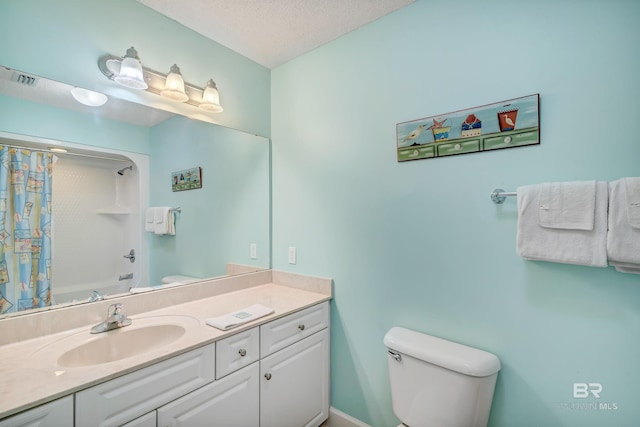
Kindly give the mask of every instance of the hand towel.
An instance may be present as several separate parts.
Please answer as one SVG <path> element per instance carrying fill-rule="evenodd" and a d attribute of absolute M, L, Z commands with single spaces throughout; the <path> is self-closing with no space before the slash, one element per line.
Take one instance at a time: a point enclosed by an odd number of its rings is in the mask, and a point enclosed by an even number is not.
<path fill-rule="evenodd" d="M 152 207 L 151 207 L 146 210 L 145 215 L 145 231 L 148 232 L 155 232 L 155 216 L 156 208 Z"/>
<path fill-rule="evenodd" d="M 640 176 L 635 178 L 623 178 L 626 193 L 627 209 L 627 215 L 630 226 L 635 229 L 640 229 Z"/>
<path fill-rule="evenodd" d="M 539 225 L 547 228 L 560 229 L 593 230 L 594 226 L 596 191 L 596 181 L 576 181 L 570 182 L 543 183 L 540 187 L 539 206 Z"/>
<path fill-rule="evenodd" d="M 609 184 L 610 195 L 609 200 L 609 231 L 607 237 L 607 254 L 611 264 L 621 272 L 620 268 L 627 270 L 635 268 L 640 269 L 640 227 L 635 227 L 636 215 L 640 216 L 640 178 L 624 178 L 610 183 Z"/>
<path fill-rule="evenodd" d="M 157 235 L 175 235 L 175 226 L 173 210 L 171 207 L 155 207 L 154 224 L 154 233 Z"/>
<path fill-rule="evenodd" d="M 640 264 L 636 264 L 622 263 L 610 261 L 610 265 L 614 267 L 615 267 L 616 271 L 624 273 L 627 273 L 640 274 Z"/>
<path fill-rule="evenodd" d="M 256 304 L 235 312 L 217 317 L 205 319 L 207 324 L 221 330 L 225 331 L 257 319 L 268 315 L 274 312 L 274 309 L 258 304 Z"/>
<path fill-rule="evenodd" d="M 606 239 L 607 235 L 607 212 L 608 186 L 606 182 L 596 182 L 593 230 L 561 229 L 542 227 L 539 222 L 539 202 L 542 185 L 531 185 L 517 188 L 518 217 L 517 234 L 517 253 L 525 259 L 599 267 L 607 267 Z"/>

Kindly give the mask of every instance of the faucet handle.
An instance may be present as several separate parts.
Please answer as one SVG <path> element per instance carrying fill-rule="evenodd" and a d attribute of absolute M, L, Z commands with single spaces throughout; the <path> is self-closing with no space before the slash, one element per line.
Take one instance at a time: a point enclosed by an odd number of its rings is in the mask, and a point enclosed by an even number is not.
<path fill-rule="evenodd" d="M 116 304 L 111 304 L 108 309 L 108 316 L 113 316 L 120 315 L 121 313 L 122 308 L 122 304 L 120 303 L 114 303 Z"/>

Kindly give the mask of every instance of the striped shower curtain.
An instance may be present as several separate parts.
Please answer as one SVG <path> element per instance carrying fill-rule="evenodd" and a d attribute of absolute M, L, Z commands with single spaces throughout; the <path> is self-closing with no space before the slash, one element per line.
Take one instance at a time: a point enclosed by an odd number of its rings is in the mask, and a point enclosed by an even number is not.
<path fill-rule="evenodd" d="M 54 159 L 53 154 L 4 146 L 0 146 L 0 314 L 47 306 L 51 305 L 51 214 L 52 170 Z"/>

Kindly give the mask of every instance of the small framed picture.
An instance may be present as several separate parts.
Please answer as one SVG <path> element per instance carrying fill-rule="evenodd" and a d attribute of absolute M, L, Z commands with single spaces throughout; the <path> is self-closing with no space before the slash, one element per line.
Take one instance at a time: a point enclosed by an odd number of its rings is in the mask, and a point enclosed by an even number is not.
<path fill-rule="evenodd" d="M 173 171 L 171 175 L 171 179 L 172 191 L 176 192 L 177 191 L 190 190 L 195 189 L 202 188 L 202 173 L 200 167 L 195 167 L 190 169 L 174 172 Z"/>

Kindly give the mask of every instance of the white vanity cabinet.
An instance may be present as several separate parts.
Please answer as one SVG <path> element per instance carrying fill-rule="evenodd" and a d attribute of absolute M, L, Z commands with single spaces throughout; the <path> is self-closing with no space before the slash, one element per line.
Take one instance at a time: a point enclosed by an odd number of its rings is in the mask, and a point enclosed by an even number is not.
<path fill-rule="evenodd" d="M 260 427 L 317 427 L 328 418 L 329 404 L 329 322 L 328 303 L 326 302 L 261 326 L 260 394 Z"/>
<path fill-rule="evenodd" d="M 0 427 L 48 427 L 73 426 L 73 396 L 70 395 L 37 407 L 23 412 L 0 421 Z"/>
<path fill-rule="evenodd" d="M 116 426 L 129 427 L 318 427 L 328 418 L 329 402 L 329 302 L 323 302 L 245 331 L 239 332 L 212 343 L 99 384 L 0 421 L 0 427 L 85 427 L 89 426 L 104 427 Z"/>

